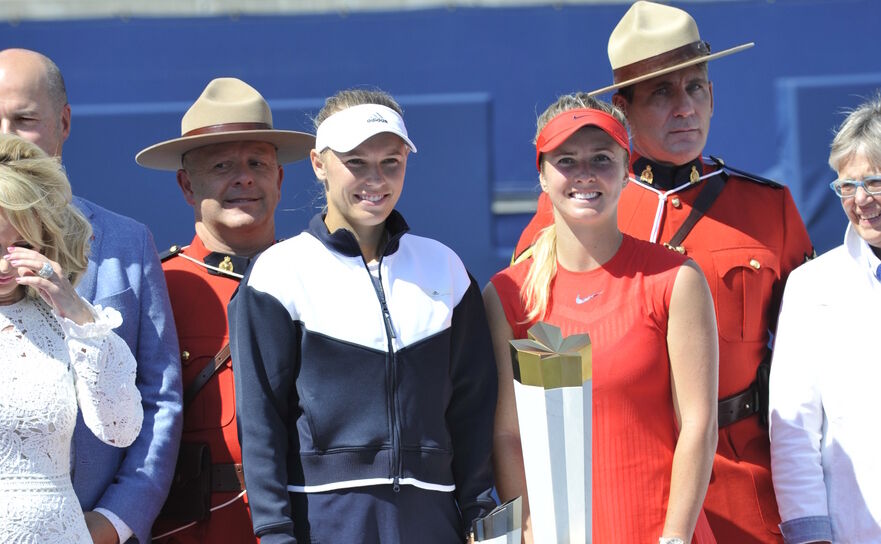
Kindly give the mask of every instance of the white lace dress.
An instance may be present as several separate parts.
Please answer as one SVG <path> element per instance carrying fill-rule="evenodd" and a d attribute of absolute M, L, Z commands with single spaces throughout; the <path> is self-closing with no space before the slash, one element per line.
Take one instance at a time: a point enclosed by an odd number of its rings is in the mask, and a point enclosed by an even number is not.
<path fill-rule="evenodd" d="M 81 508 L 73 490 L 70 478 L 70 445 L 79 407 L 87 425 L 98 438 L 109 444 L 121 447 L 129 445 L 139 433 L 143 417 L 140 395 L 135 384 L 136 363 L 126 343 L 111 330 L 122 323 L 121 315 L 112 308 L 94 310 L 95 322 L 80 327 L 69 320 L 57 318 L 49 306 L 40 299 L 25 298 L 16 303 L 0 306 L 0 543 L 91 543 Z"/>

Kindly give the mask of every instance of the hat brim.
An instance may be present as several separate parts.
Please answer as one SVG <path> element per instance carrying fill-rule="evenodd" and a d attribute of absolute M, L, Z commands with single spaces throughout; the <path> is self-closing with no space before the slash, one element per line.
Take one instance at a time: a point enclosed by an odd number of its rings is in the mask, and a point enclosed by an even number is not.
<path fill-rule="evenodd" d="M 147 168 L 171 171 L 178 171 L 181 167 L 181 159 L 182 155 L 194 149 L 214 144 L 238 141 L 255 141 L 271 143 L 276 147 L 279 165 L 295 162 L 306 158 L 314 146 L 315 140 L 313 135 L 301 132 L 270 129 L 271 130 L 250 130 L 205 134 L 178 138 L 157 143 L 142 150 L 136 155 L 135 159 L 138 164 Z"/>
<path fill-rule="evenodd" d="M 684 62 L 648 73 L 637 77 L 589 92 L 588 95 L 592 97 L 603 94 L 672 72 L 691 66 L 720 58 L 749 49 L 755 45 L 753 41 L 720 52 L 694 58 Z"/>

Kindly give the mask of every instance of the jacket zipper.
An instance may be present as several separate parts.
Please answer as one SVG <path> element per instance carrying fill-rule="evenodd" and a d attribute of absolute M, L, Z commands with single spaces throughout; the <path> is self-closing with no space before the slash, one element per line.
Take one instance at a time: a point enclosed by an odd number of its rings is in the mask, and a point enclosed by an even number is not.
<path fill-rule="evenodd" d="M 402 465 L 400 439 L 400 425 L 398 416 L 396 388 L 397 383 L 396 368 L 396 355 L 393 344 L 393 339 L 396 338 L 382 283 L 382 273 L 381 268 L 384 256 L 379 257 L 377 281 L 374 282 L 367 263 L 362 259 L 366 268 L 380 304 L 386 333 L 388 353 L 386 360 L 387 364 L 386 372 L 388 393 L 389 415 L 391 426 L 393 485 L 393 490 L 398 493 L 400 489 L 400 479 L 402 471 Z"/>

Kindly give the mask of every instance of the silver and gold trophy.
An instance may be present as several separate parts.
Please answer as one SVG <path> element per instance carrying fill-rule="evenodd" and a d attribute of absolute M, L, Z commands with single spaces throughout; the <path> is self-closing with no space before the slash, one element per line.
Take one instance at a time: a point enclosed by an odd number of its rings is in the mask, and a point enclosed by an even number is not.
<path fill-rule="evenodd" d="M 528 339 L 511 341 L 515 396 L 521 439 L 533 538 L 535 543 L 591 544 L 592 476 L 591 472 L 592 408 L 592 363 L 590 338 L 586 333 L 563 338 L 559 328 L 539 321 L 528 330 Z"/>

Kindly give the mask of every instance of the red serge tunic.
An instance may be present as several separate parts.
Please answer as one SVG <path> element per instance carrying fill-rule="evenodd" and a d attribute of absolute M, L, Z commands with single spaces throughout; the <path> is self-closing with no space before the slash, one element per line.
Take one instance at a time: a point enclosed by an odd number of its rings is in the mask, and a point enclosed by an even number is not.
<path fill-rule="evenodd" d="M 226 306 L 240 282 L 234 277 L 212 274 L 204 267 L 179 255 L 162 262 L 167 283 L 182 354 L 183 386 L 185 390 L 195 381 L 198 375 L 229 340 Z M 204 386 L 185 409 L 182 442 L 207 442 L 213 464 L 242 464 L 242 456 L 237 434 L 236 409 L 232 364 L 228 360 Z M 221 542 L 233 544 L 254 544 L 258 541 L 253 532 L 246 496 L 234 501 L 239 491 L 212 491 L 211 503 L 213 507 L 229 503 L 211 514 L 210 518 L 161 540 L 161 544 L 193 544 L 205 542 Z M 197 236 L 181 253 L 201 262 L 211 253 Z M 160 517 L 153 530 L 155 536 L 183 525 L 177 521 Z"/>
<path fill-rule="evenodd" d="M 622 245 L 612 259 L 598 269 L 580 273 L 564 270 L 558 264 L 556 278 L 552 281 L 548 313 L 544 320 L 561 328 L 564 336 L 588 332 L 593 346 L 593 542 L 655 542 L 662 534 L 670 488 L 672 463 L 677 437 L 670 378 L 670 365 L 666 344 L 668 310 L 675 278 L 686 258 L 663 247 L 624 235 Z M 497 273 L 491 281 L 497 291 L 515 338 L 525 338 L 532 322 L 526 323 L 526 311 L 520 297 L 520 291 L 532 263 L 530 259 Z M 702 511 L 695 532 L 695 544 L 716 543 Z"/>

